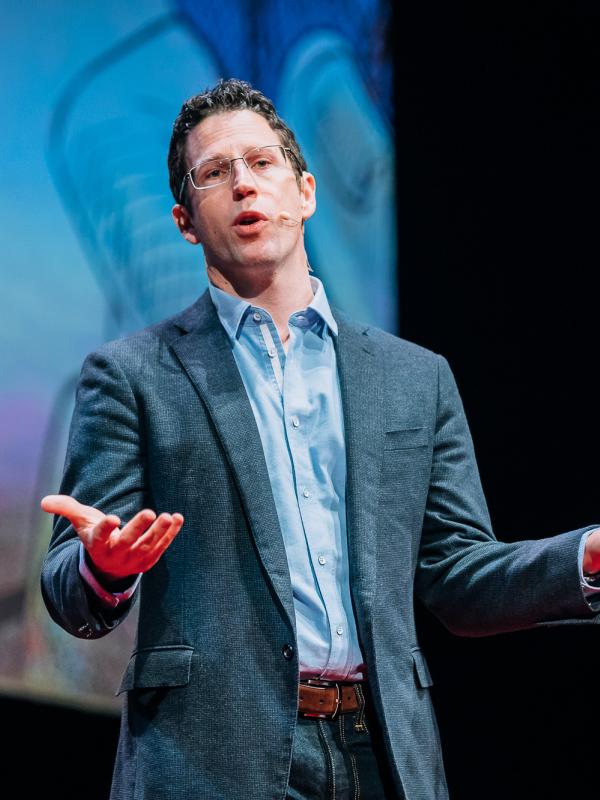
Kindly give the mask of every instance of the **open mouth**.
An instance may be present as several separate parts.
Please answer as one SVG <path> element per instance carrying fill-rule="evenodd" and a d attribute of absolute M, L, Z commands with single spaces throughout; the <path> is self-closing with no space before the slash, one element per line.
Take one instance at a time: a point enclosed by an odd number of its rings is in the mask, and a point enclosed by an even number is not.
<path fill-rule="evenodd" d="M 234 226 L 241 226 L 248 228 L 265 221 L 268 219 L 261 212 L 245 211 L 238 215 L 233 222 Z"/>
<path fill-rule="evenodd" d="M 268 221 L 264 214 L 260 212 L 243 212 L 235 218 L 233 225 L 238 235 L 243 236 L 250 236 L 259 233 Z"/>

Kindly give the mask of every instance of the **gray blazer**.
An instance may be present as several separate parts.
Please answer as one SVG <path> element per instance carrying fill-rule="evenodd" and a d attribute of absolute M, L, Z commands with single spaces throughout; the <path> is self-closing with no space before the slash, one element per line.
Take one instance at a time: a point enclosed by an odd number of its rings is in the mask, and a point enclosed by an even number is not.
<path fill-rule="evenodd" d="M 176 317 L 126 339 L 110 343 L 88 357 L 82 369 L 61 491 L 127 520 L 143 507 L 184 513 L 184 529 L 156 566 L 142 577 L 137 642 L 119 689 L 125 697 L 111 800 L 149 799 L 280 800 L 285 797 L 297 711 L 298 670 L 293 602 L 287 560 L 258 430 L 227 339 L 207 293 Z M 336 314 L 339 324 L 337 348 L 347 447 L 347 526 L 353 603 L 376 711 L 398 789 L 410 800 L 445 800 L 447 793 L 437 729 L 429 691 L 432 681 L 417 639 L 413 610 L 415 596 L 457 634 L 476 636 L 569 620 L 590 621 L 594 618 L 581 593 L 576 556 L 583 529 L 540 541 L 498 543 L 493 536 L 467 424 L 451 372 L 444 358 L 372 327 L 355 324 Z M 52 619 L 75 636 L 97 639 L 122 622 L 135 599 L 112 611 L 103 607 L 78 574 L 78 538 L 66 520 L 58 518 L 42 574 L 42 592 Z"/>

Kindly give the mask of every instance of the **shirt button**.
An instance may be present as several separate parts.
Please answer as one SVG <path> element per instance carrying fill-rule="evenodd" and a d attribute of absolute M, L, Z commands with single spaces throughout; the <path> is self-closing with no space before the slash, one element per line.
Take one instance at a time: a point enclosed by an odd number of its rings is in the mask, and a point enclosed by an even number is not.
<path fill-rule="evenodd" d="M 325 556 L 321 555 L 318 556 L 318 561 L 320 565 L 324 565 L 326 564 L 326 560 Z"/>
<path fill-rule="evenodd" d="M 293 658 L 294 653 L 294 649 L 293 645 L 289 644 L 285 644 L 282 649 L 282 653 L 285 659 L 289 661 Z"/>
<path fill-rule="evenodd" d="M 268 351 L 268 356 L 273 359 L 276 355 L 276 351 L 275 348 L 270 348 Z"/>
<path fill-rule="evenodd" d="M 340 636 L 342 636 L 344 632 L 344 630 L 342 626 L 341 625 L 336 627 L 336 633 Z"/>
<path fill-rule="evenodd" d="M 291 420 L 293 427 L 297 428 L 300 426 L 300 422 L 298 417 L 295 415 L 293 416 L 292 416 Z"/>
<path fill-rule="evenodd" d="M 261 321 L 261 317 L 260 313 L 256 312 L 253 313 L 253 318 L 256 322 L 260 322 Z"/>
<path fill-rule="evenodd" d="M 304 489 L 302 493 L 305 498 L 309 498 L 310 496 L 310 492 L 308 489 Z"/>

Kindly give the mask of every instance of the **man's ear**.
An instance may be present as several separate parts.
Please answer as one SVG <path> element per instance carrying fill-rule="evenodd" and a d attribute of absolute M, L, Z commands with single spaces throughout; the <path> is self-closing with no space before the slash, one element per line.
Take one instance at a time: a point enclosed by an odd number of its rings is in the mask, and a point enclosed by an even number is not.
<path fill-rule="evenodd" d="M 301 213 L 303 221 L 311 217 L 314 213 L 316 209 L 316 182 L 314 177 L 311 173 L 304 171 L 302 174 L 300 187 L 301 203 Z"/>
<path fill-rule="evenodd" d="M 172 209 L 172 217 L 181 235 L 190 243 L 195 245 L 201 243 L 198 233 L 190 214 L 186 207 L 181 204 L 175 204 Z"/>

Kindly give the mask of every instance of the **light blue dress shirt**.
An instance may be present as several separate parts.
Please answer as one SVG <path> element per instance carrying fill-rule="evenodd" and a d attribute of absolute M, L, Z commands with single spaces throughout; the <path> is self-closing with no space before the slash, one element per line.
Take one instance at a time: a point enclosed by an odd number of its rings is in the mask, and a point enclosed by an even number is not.
<path fill-rule="evenodd" d="M 266 310 L 226 293 L 210 284 L 209 291 L 220 320 L 232 344 L 232 350 L 254 413 L 263 448 L 288 560 L 296 618 L 300 677 L 321 677 L 325 679 L 357 680 L 365 675 L 350 593 L 345 500 L 346 466 L 343 418 L 334 344 L 337 328 L 321 282 L 311 277 L 314 298 L 308 306 L 289 317 L 290 338 L 286 354 L 271 316 Z"/>

